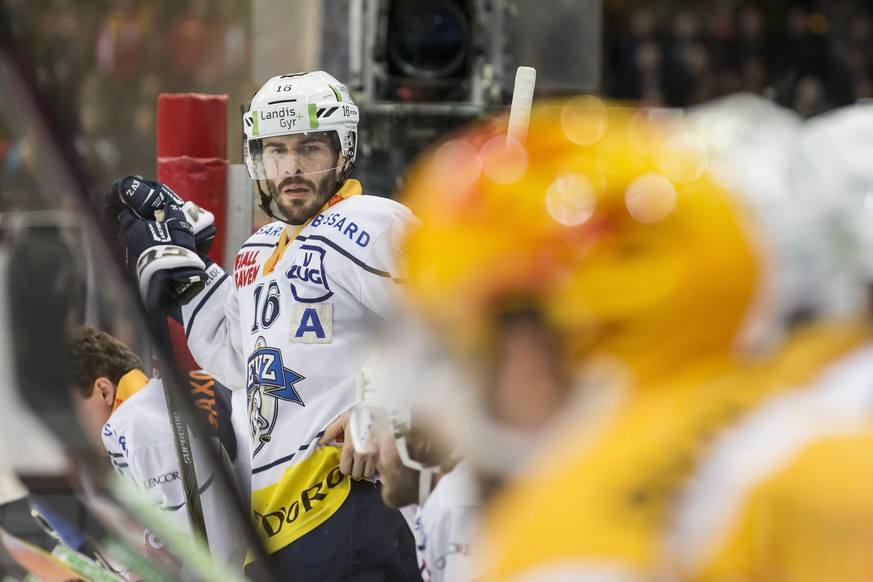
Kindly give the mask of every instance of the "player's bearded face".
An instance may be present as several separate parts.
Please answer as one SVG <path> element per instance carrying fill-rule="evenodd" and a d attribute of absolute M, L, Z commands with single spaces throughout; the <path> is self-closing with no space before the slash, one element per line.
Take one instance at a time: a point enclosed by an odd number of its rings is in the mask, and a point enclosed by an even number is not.
<path fill-rule="evenodd" d="M 264 163 L 268 178 L 267 187 L 270 195 L 278 209 L 288 222 L 295 224 L 302 224 L 317 214 L 336 191 L 341 162 L 331 143 L 327 131 L 314 133 L 272 137 L 264 145 Z"/>

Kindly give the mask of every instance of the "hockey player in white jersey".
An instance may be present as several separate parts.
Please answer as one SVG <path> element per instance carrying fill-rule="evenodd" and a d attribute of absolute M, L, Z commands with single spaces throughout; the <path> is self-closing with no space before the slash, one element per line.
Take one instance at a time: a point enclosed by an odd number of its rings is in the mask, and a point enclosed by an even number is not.
<path fill-rule="evenodd" d="M 85 326 L 73 337 L 71 356 L 71 385 L 74 390 L 72 399 L 80 422 L 94 440 L 102 442 L 116 471 L 131 485 L 138 488 L 167 515 L 174 528 L 183 533 L 190 532 L 180 472 L 161 378 L 145 376 L 143 363 L 136 354 L 121 341 L 96 328 Z M 214 479 L 201 438 L 192 440 L 201 486 L 201 497 L 207 534 L 212 555 L 227 565 L 242 570 L 246 549 L 240 536 L 234 533 L 228 511 L 214 486 Z M 218 389 L 213 379 L 203 372 L 189 372 L 189 380 L 196 383 L 199 390 Z M 221 431 L 218 423 L 230 424 L 228 412 L 210 423 L 217 435 L 232 436 L 232 431 Z M 145 551 L 161 548 L 162 542 L 146 531 L 143 539 Z M 229 470 L 231 463 L 227 450 L 235 448 L 235 443 L 222 438 L 221 456 Z"/>
<path fill-rule="evenodd" d="M 406 511 L 412 521 L 419 567 L 423 580 L 431 582 L 462 582 L 476 580 L 483 576 L 474 545 L 480 521 L 481 503 L 477 480 L 471 462 L 461 459 L 449 449 L 435 426 L 427 421 L 435 416 L 441 384 L 459 380 L 447 368 L 440 352 L 418 325 L 405 318 L 402 325 L 394 328 L 364 366 L 358 382 L 358 402 L 351 413 L 350 428 L 352 442 L 359 453 L 374 455 L 376 471 L 383 483 L 382 495 L 387 505 Z M 415 392 L 406 388 L 413 382 L 419 388 Z"/>
<path fill-rule="evenodd" d="M 370 458 L 356 454 L 344 434 L 348 410 L 355 402 L 355 380 L 381 323 L 394 317 L 402 251 L 398 242 L 417 221 L 406 207 L 386 198 L 363 196 L 360 182 L 350 178 L 356 156 L 358 111 L 346 87 L 325 72 L 311 72 L 273 77 L 255 94 L 244 120 L 246 165 L 258 187 L 265 212 L 276 220 L 255 232 L 237 253 L 230 273 L 208 262 L 206 288 L 181 308 L 189 347 L 198 363 L 227 387 L 247 390 L 252 451 L 252 517 L 267 552 L 280 573 L 299 580 L 417 580 L 413 537 L 400 513 L 383 505 Z"/>

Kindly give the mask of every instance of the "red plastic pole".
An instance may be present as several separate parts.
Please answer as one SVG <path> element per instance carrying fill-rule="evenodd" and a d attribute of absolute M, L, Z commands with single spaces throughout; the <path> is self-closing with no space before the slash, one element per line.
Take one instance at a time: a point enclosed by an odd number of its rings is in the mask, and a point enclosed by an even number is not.
<path fill-rule="evenodd" d="M 173 188 L 183 199 L 192 201 L 214 214 L 218 233 L 209 254 L 210 258 L 220 265 L 224 265 L 223 255 L 227 205 L 227 128 L 226 124 L 227 106 L 227 95 L 190 94 L 161 94 L 158 98 L 157 123 L 157 179 Z"/>
<path fill-rule="evenodd" d="M 227 95 L 188 94 L 160 94 L 158 98 L 157 117 L 157 180 L 168 185 L 184 199 L 189 200 L 210 211 L 215 215 L 215 223 L 218 231 L 208 256 L 219 265 L 224 265 L 224 245 L 227 206 Z M 168 326 L 176 355 L 182 368 L 192 370 L 200 367 L 194 360 L 188 349 L 183 327 L 168 317 Z"/>

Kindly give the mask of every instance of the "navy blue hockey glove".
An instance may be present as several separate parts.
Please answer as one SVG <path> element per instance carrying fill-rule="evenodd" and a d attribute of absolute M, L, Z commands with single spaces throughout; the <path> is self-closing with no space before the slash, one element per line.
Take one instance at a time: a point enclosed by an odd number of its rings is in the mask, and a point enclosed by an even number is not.
<path fill-rule="evenodd" d="M 214 215 L 192 202 L 186 202 L 166 185 L 159 182 L 146 180 L 138 176 L 127 176 L 114 182 L 109 198 L 113 197 L 129 208 L 139 217 L 149 220 L 161 220 L 161 214 L 166 204 L 171 203 L 179 207 L 186 216 L 188 222 L 192 225 L 197 252 L 205 255 L 209 252 L 215 237 L 217 229 L 214 223 Z"/>
<path fill-rule="evenodd" d="M 127 176 L 114 182 L 112 186 L 112 192 L 117 195 L 120 201 L 136 213 L 139 217 L 151 220 L 155 220 L 155 212 L 163 210 L 164 206 L 169 202 L 181 207 L 185 203 L 174 191 L 167 186 L 158 182 L 146 180 L 139 176 Z"/>
<path fill-rule="evenodd" d="M 195 250 L 193 229 L 180 207 L 168 202 L 163 208 L 164 221 L 147 220 L 139 217 L 129 208 L 123 208 L 118 215 L 119 236 L 124 248 L 126 262 L 137 278 L 142 299 L 149 310 L 158 308 L 167 313 L 188 302 L 203 289 L 208 278 L 205 269 L 205 264 Z"/>

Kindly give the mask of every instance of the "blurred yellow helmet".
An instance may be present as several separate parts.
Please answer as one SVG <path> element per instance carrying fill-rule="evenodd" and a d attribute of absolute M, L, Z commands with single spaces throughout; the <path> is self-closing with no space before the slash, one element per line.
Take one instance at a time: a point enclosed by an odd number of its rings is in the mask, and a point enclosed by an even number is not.
<path fill-rule="evenodd" d="M 567 340 L 571 359 L 598 351 L 617 355 L 634 367 L 638 375 L 656 374 L 686 359 L 729 348 L 754 291 L 756 263 L 734 200 L 708 178 L 706 145 L 681 130 L 668 111 L 619 107 L 588 96 L 537 105 L 532 111 L 526 143 L 506 139 L 505 117 L 471 127 L 432 148 L 414 167 L 400 195 L 424 224 L 407 242 L 411 296 L 458 349 L 477 350 L 489 345 L 499 315 L 519 307 L 536 309 Z"/>

